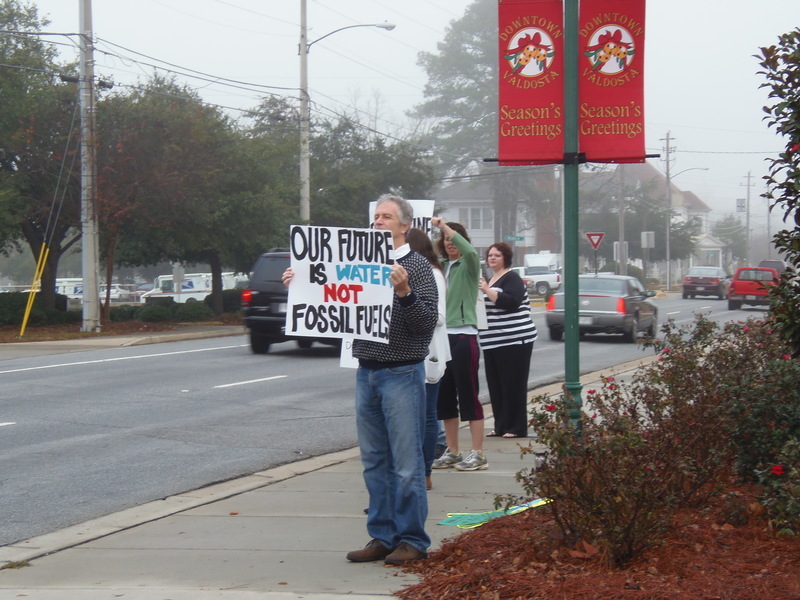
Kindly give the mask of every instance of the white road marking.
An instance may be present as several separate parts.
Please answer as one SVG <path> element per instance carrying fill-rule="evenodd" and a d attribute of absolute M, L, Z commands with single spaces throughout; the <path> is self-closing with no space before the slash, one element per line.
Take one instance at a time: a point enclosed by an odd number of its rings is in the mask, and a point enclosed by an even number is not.
<path fill-rule="evenodd" d="M 0 375 L 5 374 L 56 368 L 106 363 L 129 360 L 153 358 L 176 355 L 211 351 L 238 348 L 247 346 L 247 344 L 240 344 L 233 346 L 217 347 L 193 350 L 169 352 L 104 359 L 93 360 L 89 361 L 80 361 L 68 363 L 61 363 L 57 364 L 0 371 Z"/>
<path fill-rule="evenodd" d="M 4 426 L 15 425 L 16 425 L 16 422 L 2 422 L 4 423 L 0 423 L 0 427 Z"/>
<path fill-rule="evenodd" d="M 260 379 L 244 381 L 226 384 L 214 386 L 214 389 L 218 389 L 232 387 L 236 386 L 273 380 L 277 379 L 286 378 L 286 375 L 282 375 L 278 376 L 274 376 Z"/>

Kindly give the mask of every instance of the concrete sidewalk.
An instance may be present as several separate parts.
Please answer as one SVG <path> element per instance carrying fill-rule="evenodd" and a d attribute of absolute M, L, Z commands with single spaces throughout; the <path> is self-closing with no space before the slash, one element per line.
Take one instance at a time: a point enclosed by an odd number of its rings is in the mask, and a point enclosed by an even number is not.
<path fill-rule="evenodd" d="M 144 332 L 137 334 L 100 336 L 77 339 L 40 342 L 26 342 L 0 343 L 0 361 L 13 359 L 81 352 L 107 348 L 145 345 L 171 341 L 211 338 L 246 334 L 247 330 L 242 326 L 214 325 L 182 325 L 170 331 Z"/>
<path fill-rule="evenodd" d="M 143 600 L 185 600 L 208 599 L 237 600 L 288 600 L 292 599 L 339 600 L 344 598 L 377 599 L 391 597 L 393 592 L 416 582 L 416 577 L 380 563 L 348 563 L 344 554 L 368 543 L 363 510 L 368 502 L 357 448 L 294 463 L 147 504 L 0 549 L 0 564 L 19 563 L 28 566 L 0 570 L 0 599 L 23 598 L 34 600 L 108 600 L 116 598 Z M 484 441 L 490 469 L 476 472 L 434 471 L 429 500 L 428 530 L 435 550 L 447 538 L 459 535 L 457 527 L 437 524 L 452 512 L 492 512 L 496 494 L 519 494 L 523 491 L 513 478 L 518 470 L 531 466 L 531 457 L 521 461 L 518 440 L 488 438 Z M 647 358 L 602 372 L 621 377 Z M 560 383 L 537 389 L 535 393 L 558 394 Z M 600 372 L 581 378 L 587 387 L 598 380 Z M 468 446 L 468 431 L 461 430 L 462 447 Z M 492 420 L 487 415 L 486 431 L 491 430 Z"/>

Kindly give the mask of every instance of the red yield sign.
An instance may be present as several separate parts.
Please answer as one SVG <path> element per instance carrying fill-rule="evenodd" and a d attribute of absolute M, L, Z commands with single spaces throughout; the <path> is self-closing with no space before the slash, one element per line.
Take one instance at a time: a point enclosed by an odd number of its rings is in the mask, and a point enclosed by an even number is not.
<path fill-rule="evenodd" d="M 593 249 L 597 250 L 600 244 L 604 237 L 604 232 L 587 232 L 586 236 Z"/>

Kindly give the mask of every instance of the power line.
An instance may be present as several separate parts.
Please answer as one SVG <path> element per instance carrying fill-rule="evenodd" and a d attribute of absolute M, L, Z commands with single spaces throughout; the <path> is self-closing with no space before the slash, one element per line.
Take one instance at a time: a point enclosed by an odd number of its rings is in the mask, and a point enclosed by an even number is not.
<path fill-rule="evenodd" d="M 185 67 L 156 58 L 109 41 L 102 38 L 97 38 L 98 41 L 132 53 L 177 69 L 181 69 L 183 72 L 174 71 L 149 63 L 145 63 L 131 59 L 106 51 L 100 51 L 100 52 L 117 58 L 131 60 L 134 62 L 173 73 L 197 78 L 201 80 L 215 82 L 226 82 L 234 87 L 242 89 L 241 86 L 248 86 L 252 88 L 258 88 L 275 89 L 287 91 L 299 91 L 299 88 L 266 85 L 230 79 Z"/>
<path fill-rule="evenodd" d="M 784 150 L 768 151 L 764 152 L 756 151 L 715 151 L 693 150 L 675 150 L 679 153 L 704 154 L 733 155 L 765 155 L 778 154 Z"/>

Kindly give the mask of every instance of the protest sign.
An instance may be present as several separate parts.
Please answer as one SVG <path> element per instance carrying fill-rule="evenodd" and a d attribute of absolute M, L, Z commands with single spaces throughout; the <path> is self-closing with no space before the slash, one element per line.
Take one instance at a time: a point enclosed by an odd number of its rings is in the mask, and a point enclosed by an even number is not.
<path fill-rule="evenodd" d="M 417 228 L 422 229 L 430 238 L 431 234 L 431 226 L 430 221 L 433 215 L 435 202 L 434 200 L 408 199 L 407 201 L 411 205 L 414 215 L 411 225 L 412 228 Z M 368 216 L 371 228 L 373 226 L 374 218 L 377 207 L 377 201 L 371 201 L 368 208 L 369 212 Z"/>
<path fill-rule="evenodd" d="M 389 281 L 394 257 L 391 232 L 379 230 L 294 225 L 290 227 L 291 266 L 295 274 L 289 289 L 285 330 L 287 335 L 362 339 L 387 343 L 394 289 Z"/>

